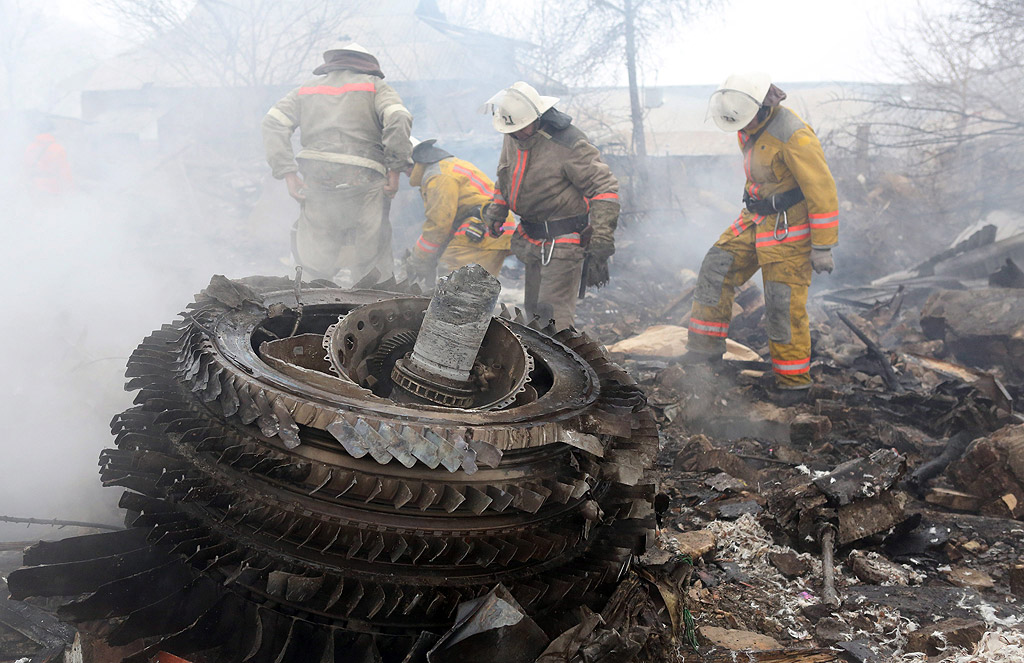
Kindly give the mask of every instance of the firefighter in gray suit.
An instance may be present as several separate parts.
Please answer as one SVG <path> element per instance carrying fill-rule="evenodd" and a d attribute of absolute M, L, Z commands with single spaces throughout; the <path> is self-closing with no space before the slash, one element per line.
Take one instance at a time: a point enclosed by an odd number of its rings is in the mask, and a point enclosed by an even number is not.
<path fill-rule="evenodd" d="M 410 164 L 412 118 L 398 94 L 384 81 L 378 60 L 363 47 L 353 42 L 333 46 L 324 53 L 324 63 L 314 70 L 315 77 L 289 93 L 268 112 L 262 124 L 265 149 L 274 177 L 286 181 L 290 195 L 301 203 L 294 245 L 297 262 L 313 277 L 333 279 L 344 268 L 353 283 L 375 269 L 382 281 L 393 276 L 391 229 L 387 214 L 391 198 L 397 190 L 399 173 Z M 292 135 L 298 128 L 302 150 L 293 154 Z"/>

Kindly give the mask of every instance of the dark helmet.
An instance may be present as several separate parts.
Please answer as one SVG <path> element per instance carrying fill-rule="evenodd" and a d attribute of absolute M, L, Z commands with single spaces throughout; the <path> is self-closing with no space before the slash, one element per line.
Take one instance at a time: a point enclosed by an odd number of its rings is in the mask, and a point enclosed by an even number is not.
<path fill-rule="evenodd" d="M 429 139 L 416 144 L 412 151 L 412 160 L 416 163 L 431 164 L 453 156 L 453 155 L 435 145 L 437 139 Z"/>

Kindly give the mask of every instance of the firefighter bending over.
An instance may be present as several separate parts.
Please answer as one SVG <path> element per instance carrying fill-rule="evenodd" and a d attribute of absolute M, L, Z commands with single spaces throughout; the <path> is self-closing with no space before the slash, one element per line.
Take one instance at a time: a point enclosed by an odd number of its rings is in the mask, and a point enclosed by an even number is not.
<path fill-rule="evenodd" d="M 812 272 L 833 271 L 831 248 L 838 240 L 838 208 L 836 187 L 819 141 L 812 129 L 790 109 L 778 104 L 787 97 L 764 73 L 732 75 L 710 98 L 709 113 L 722 131 L 737 131 L 747 179 L 743 196 L 745 208 L 707 253 L 700 269 L 689 326 L 688 362 L 721 358 L 725 350 L 735 289 L 761 269 L 766 303 L 766 324 L 777 388 L 785 390 L 803 390 L 811 386 L 810 365 L 811 344 L 806 303 Z"/>
<path fill-rule="evenodd" d="M 284 179 L 292 196 L 302 204 L 293 244 L 296 260 L 311 276 L 332 279 L 344 266 L 351 269 L 350 279 L 356 282 L 375 268 L 381 281 L 393 276 L 392 236 L 388 213 L 391 198 L 397 190 L 400 171 L 408 164 L 412 146 L 409 138 L 413 119 L 396 92 L 386 84 L 377 59 L 357 43 L 336 44 L 324 52 L 324 63 L 314 70 L 315 77 L 289 93 L 268 112 L 263 121 L 263 136 L 267 157 L 275 178 Z M 294 155 L 291 140 L 294 131 L 299 128 L 302 151 Z"/>
<path fill-rule="evenodd" d="M 482 208 L 490 203 L 494 195 L 494 183 L 472 163 L 457 158 L 435 145 L 436 138 L 417 143 L 412 152 L 413 166 L 406 169 L 411 186 L 419 187 L 424 203 L 425 220 L 422 231 L 406 262 L 407 277 L 430 288 L 435 284 L 438 262 L 445 274 L 468 264 L 479 264 L 497 278 L 505 258 L 509 255 L 511 235 L 515 227 L 514 218 L 506 209 L 501 235 L 490 237 L 482 218 Z"/>
<path fill-rule="evenodd" d="M 505 135 L 498 166 L 497 187 L 492 204 L 484 209 L 484 218 L 492 235 L 502 234 L 509 208 L 522 219 L 512 239 L 512 251 L 526 265 L 525 306 L 528 315 L 537 316 L 545 323 L 552 319 L 559 330 L 572 326 L 581 279 L 589 286 L 601 286 L 608 282 L 608 261 L 614 252 L 614 236 L 619 214 L 618 181 L 583 132 L 571 124 L 571 117 L 554 108 L 558 98 L 539 95 L 533 87 L 523 82 L 517 82 L 488 99 L 494 128 Z M 587 275 L 581 274 L 586 254 Z"/>

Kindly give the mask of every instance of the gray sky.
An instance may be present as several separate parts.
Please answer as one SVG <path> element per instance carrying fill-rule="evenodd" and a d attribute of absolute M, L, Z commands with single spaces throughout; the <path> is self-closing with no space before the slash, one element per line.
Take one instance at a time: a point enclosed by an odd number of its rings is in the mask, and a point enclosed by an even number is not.
<path fill-rule="evenodd" d="M 884 64 L 887 47 L 886 36 L 917 10 L 918 0 L 730 0 L 726 5 L 695 22 L 677 29 L 655 46 L 657 65 L 647 67 L 645 85 L 697 84 L 717 84 L 733 71 L 762 70 L 783 81 L 889 80 Z M 111 32 L 116 31 L 116 25 L 100 8 L 100 0 L 40 0 L 56 5 L 65 18 Z M 928 8 L 949 4 L 950 0 L 929 0 Z M 443 5 L 455 6 L 458 0 L 450 0 Z M 481 0 L 466 0 L 475 4 Z"/>
<path fill-rule="evenodd" d="M 884 65 L 886 51 L 890 49 L 887 36 L 918 10 L 916 0 L 732 0 L 727 6 L 680 30 L 659 47 L 664 54 L 657 75 L 656 84 L 718 84 L 734 71 L 768 71 L 778 81 L 875 81 L 889 79 Z M 944 4 L 932 1 L 928 6 Z"/>

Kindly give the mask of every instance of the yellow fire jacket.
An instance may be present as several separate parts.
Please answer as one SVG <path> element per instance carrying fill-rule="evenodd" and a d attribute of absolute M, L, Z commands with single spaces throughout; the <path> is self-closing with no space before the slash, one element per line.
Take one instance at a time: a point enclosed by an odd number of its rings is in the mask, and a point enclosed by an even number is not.
<path fill-rule="evenodd" d="M 838 205 L 836 185 L 826 162 L 820 142 L 811 128 L 791 110 L 782 106 L 773 108 L 766 121 L 749 132 L 738 131 L 739 144 L 743 154 L 746 179 L 745 191 L 753 198 L 764 199 L 799 187 L 805 199 L 787 210 L 788 232 L 777 226 L 780 215 L 761 216 L 744 209 L 730 227 L 737 236 L 752 225 L 757 225 L 756 242 L 757 255 L 762 264 L 784 260 L 797 252 L 809 252 L 811 247 L 828 248 L 838 242 Z"/>
<path fill-rule="evenodd" d="M 491 201 L 494 194 L 494 183 L 471 163 L 451 156 L 433 164 L 416 164 L 410 176 L 410 185 L 419 187 L 424 203 L 426 217 L 421 234 L 414 247 L 417 258 L 437 260 L 447 247 L 457 247 L 467 250 L 509 250 L 511 235 L 515 227 L 514 218 L 509 214 L 500 237 L 492 237 L 488 234 L 479 242 L 472 241 L 466 235 L 469 217 L 461 218 L 480 206 Z"/>

